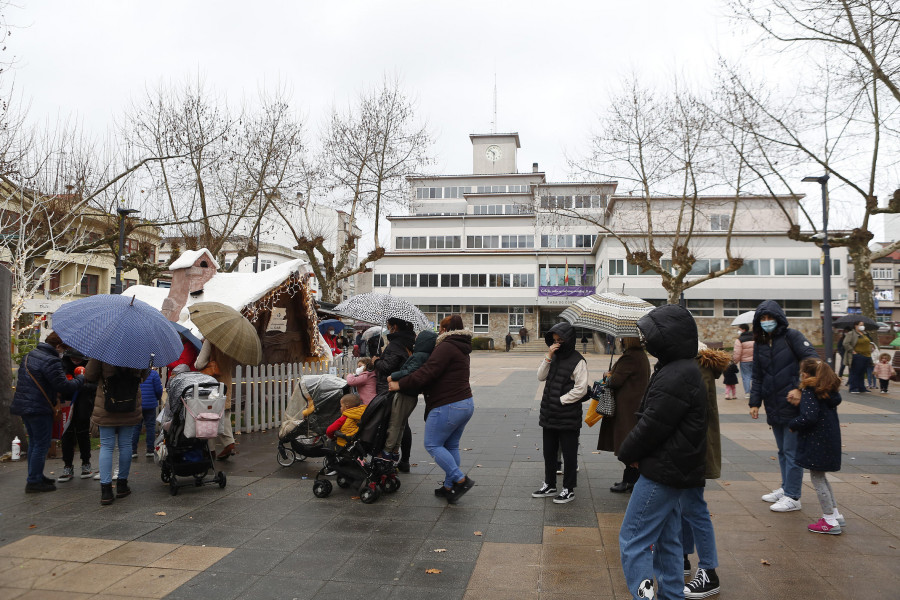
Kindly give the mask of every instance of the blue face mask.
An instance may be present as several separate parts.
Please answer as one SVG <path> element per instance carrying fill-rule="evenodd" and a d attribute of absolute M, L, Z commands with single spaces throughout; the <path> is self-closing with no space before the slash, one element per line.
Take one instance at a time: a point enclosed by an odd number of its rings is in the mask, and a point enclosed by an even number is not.
<path fill-rule="evenodd" d="M 761 321 L 760 324 L 763 330 L 767 333 L 771 333 L 777 326 L 777 322 L 773 320 L 767 321 Z"/>

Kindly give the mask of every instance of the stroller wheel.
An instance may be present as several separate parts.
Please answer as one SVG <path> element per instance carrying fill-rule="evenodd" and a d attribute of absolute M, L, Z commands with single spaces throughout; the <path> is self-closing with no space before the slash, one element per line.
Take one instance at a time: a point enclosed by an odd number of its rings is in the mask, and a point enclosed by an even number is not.
<path fill-rule="evenodd" d="M 204 483 L 205 474 L 201 476 L 194 476 L 195 481 L 194 485 L 198 487 L 202 487 Z"/>
<path fill-rule="evenodd" d="M 351 484 L 351 480 L 347 477 L 343 475 L 338 475 L 336 479 L 337 485 L 341 488 L 348 488 Z"/>
<path fill-rule="evenodd" d="M 399 479 L 390 477 L 386 479 L 383 485 L 384 491 L 388 493 L 394 493 L 400 488 L 401 482 Z"/>
<path fill-rule="evenodd" d="M 176 496 L 178 493 L 178 487 L 176 477 L 172 474 L 169 481 L 170 493 L 172 496 Z"/>
<path fill-rule="evenodd" d="M 318 498 L 324 498 L 329 496 L 333 488 L 332 483 L 328 480 L 316 480 L 313 485 L 313 491 L 314 495 Z"/>
<path fill-rule="evenodd" d="M 221 471 L 219 471 L 217 475 L 217 481 L 220 488 L 224 488 L 226 485 L 227 480 L 225 472 Z"/>
<path fill-rule="evenodd" d="M 160 475 L 161 481 L 164 483 L 169 483 L 171 476 L 170 471 L 169 473 L 168 469 L 162 469 Z"/>
<path fill-rule="evenodd" d="M 370 504 L 375 502 L 379 498 L 380 494 L 378 487 L 368 486 L 361 491 L 360 496 L 361 501 L 365 504 Z"/>
<path fill-rule="evenodd" d="M 279 446 L 276 451 L 276 459 L 279 465 L 283 467 L 291 466 L 296 459 L 296 456 L 293 450 L 282 446 Z"/>

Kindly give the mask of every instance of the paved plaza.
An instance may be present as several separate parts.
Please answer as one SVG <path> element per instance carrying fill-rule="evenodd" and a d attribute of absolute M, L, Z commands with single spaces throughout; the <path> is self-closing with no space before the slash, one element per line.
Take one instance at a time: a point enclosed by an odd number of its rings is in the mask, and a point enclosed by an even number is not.
<path fill-rule="evenodd" d="M 576 501 L 561 506 L 529 495 L 542 482 L 541 432 L 538 426 L 539 385 L 534 374 L 541 354 L 479 353 L 472 356 L 472 382 L 477 410 L 462 440 L 464 468 L 478 484 L 454 507 L 432 494 L 443 476 L 422 447 L 422 404 L 411 417 L 414 438 L 411 474 L 402 475 L 402 489 L 369 505 L 361 504 L 354 491 L 336 488 L 327 500 L 312 495 L 312 478 L 319 465 L 312 461 L 283 468 L 275 462 L 275 431 L 239 436 L 239 454 L 223 465 L 228 475 L 228 487 L 184 488 L 172 498 L 153 462 L 142 457 L 135 461 L 129 481 L 134 494 L 101 508 L 98 481 L 74 479 L 50 494 L 24 494 L 25 463 L 0 464 L 0 599 L 216 598 L 221 599 L 415 598 L 521 600 L 629 598 L 619 563 L 618 532 L 629 496 L 610 493 L 608 487 L 620 478 L 622 467 L 611 454 L 594 451 L 599 427 L 583 428 Z M 744 400 L 726 401 L 720 384 L 719 396 L 723 452 L 723 478 L 708 482 L 706 493 L 717 535 L 723 600 L 812 598 L 823 600 L 896 597 L 900 584 L 900 418 L 900 386 L 888 394 L 846 395 L 839 409 L 844 444 L 843 469 L 832 478 L 834 491 L 847 523 L 843 536 L 809 534 L 805 527 L 821 514 L 807 475 L 800 512 L 773 514 L 759 497 L 779 484 L 774 438 L 763 420 L 751 421 Z M 589 355 L 592 379 L 608 367 L 608 356 Z M 61 460 L 48 460 L 47 474 L 62 472 Z"/>

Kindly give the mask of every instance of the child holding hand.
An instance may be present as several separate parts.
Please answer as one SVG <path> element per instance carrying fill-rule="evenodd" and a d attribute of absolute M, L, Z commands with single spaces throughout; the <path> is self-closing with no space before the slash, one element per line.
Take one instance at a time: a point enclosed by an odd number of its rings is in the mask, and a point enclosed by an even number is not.
<path fill-rule="evenodd" d="M 803 468 L 809 469 L 812 483 L 822 507 L 823 515 L 817 522 L 809 525 L 808 530 L 815 533 L 838 535 L 842 533 L 843 517 L 838 510 L 832 489 L 826 478 L 826 472 L 839 471 L 841 466 L 841 439 L 840 426 L 836 408 L 841 402 L 839 391 L 841 381 L 826 362 L 813 358 L 806 358 L 800 364 L 800 393 L 790 392 L 787 401 L 799 406 L 800 414 L 788 423 L 791 432 L 798 432 L 797 464 Z"/>

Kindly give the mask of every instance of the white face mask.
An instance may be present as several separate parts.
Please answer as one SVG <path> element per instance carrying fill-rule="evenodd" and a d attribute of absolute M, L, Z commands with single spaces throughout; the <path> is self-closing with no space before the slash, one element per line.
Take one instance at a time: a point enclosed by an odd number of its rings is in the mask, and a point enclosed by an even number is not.
<path fill-rule="evenodd" d="M 365 368 L 364 366 L 360 366 L 355 370 L 356 375 L 360 375 L 364 372 Z"/>
<path fill-rule="evenodd" d="M 857 327 L 858 331 L 863 332 L 865 331 L 865 326 L 863 325 Z"/>
<path fill-rule="evenodd" d="M 335 334 L 334 330 L 329 330 L 328 333 L 329 335 L 333 336 Z"/>

